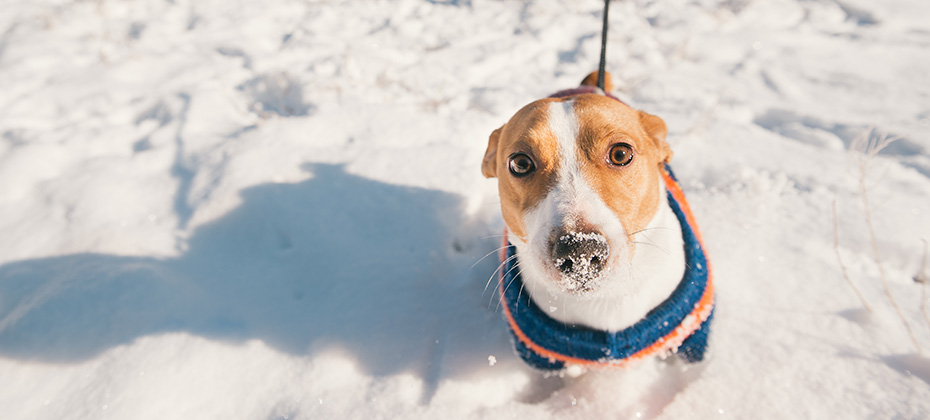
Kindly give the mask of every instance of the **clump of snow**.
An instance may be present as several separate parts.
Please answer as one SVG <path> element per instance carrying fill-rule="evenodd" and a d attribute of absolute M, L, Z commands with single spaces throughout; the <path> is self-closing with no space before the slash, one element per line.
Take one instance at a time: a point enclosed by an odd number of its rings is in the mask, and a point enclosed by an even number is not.
<path fill-rule="evenodd" d="M 930 371 L 884 298 L 863 217 L 856 176 L 846 149 L 866 129 L 901 138 L 873 159 L 868 194 L 889 287 L 925 349 L 930 350 L 930 329 L 920 313 L 921 285 L 912 281 L 923 255 L 921 238 L 930 238 L 930 4 L 920 1 L 614 1 L 607 63 L 623 100 L 666 120 L 675 155 L 672 162 L 700 226 L 715 277 L 718 301 L 708 360 L 698 365 L 652 360 L 630 370 L 551 376 L 530 370 L 513 354 L 505 324 L 482 288 L 498 262 L 480 257 L 499 246 L 502 226 L 495 182 L 482 179 L 479 166 L 488 135 L 527 102 L 575 85 L 598 64 L 601 1 L 306 2 L 136 1 L 8 1 L 0 5 L 0 293 L 0 406 L 4 418 L 288 418 L 919 418 L 930 411 Z M 842 278 L 833 247 L 832 201 L 838 202 L 839 254 L 875 311 L 866 313 Z"/>

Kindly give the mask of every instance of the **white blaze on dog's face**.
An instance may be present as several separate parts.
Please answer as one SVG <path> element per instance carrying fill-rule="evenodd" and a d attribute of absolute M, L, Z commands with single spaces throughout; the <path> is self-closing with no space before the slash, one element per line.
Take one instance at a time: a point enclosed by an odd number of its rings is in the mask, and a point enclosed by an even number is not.
<path fill-rule="evenodd" d="M 672 154 L 665 140 L 666 130 L 664 122 L 657 117 L 634 110 L 615 100 L 601 95 L 583 94 L 571 97 L 542 99 L 525 106 L 505 125 L 492 134 L 482 168 L 485 177 L 498 177 L 503 217 L 508 227 L 511 242 L 517 247 L 524 282 L 534 299 L 545 290 L 551 299 L 569 301 L 587 297 L 635 297 L 640 289 L 649 286 L 633 276 L 634 233 L 640 232 L 653 222 L 663 200 L 659 168 Z"/>

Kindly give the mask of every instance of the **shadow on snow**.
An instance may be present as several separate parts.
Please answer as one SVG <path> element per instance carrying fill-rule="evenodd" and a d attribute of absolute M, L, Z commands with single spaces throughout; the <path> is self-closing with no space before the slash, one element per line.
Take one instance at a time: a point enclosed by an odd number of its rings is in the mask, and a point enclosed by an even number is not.
<path fill-rule="evenodd" d="M 260 339 L 278 350 L 301 356 L 335 346 L 353 355 L 362 367 L 376 376 L 415 370 L 434 386 L 437 378 L 487 363 L 487 354 L 510 353 L 506 329 L 481 290 L 498 261 L 492 256 L 470 269 L 479 256 L 497 246 L 497 239 L 480 239 L 485 229 L 472 227 L 462 214 L 460 197 L 437 191 L 391 185 L 347 174 L 339 165 L 307 165 L 314 177 L 298 184 L 265 184 L 243 190 L 243 204 L 222 218 L 195 229 L 186 252 L 178 258 L 165 259 L 86 254 L 21 261 L 0 266 L 0 354 L 8 357 L 55 362 L 78 362 L 145 335 L 179 331 L 227 342 Z"/>

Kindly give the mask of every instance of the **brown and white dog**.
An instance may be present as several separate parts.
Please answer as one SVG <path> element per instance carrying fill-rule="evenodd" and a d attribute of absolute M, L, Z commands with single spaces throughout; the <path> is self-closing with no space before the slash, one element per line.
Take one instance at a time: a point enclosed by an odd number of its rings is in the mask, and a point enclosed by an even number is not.
<path fill-rule="evenodd" d="M 538 306 L 548 310 L 548 315 L 562 323 L 606 331 L 619 331 L 635 324 L 670 296 L 682 280 L 685 264 L 681 225 L 669 205 L 661 171 L 673 154 L 666 140 L 667 126 L 659 117 L 633 109 L 616 99 L 600 94 L 586 93 L 534 101 L 521 109 L 504 125 L 491 134 L 482 165 L 483 176 L 498 178 L 501 207 L 510 242 L 515 247 L 525 291 Z M 581 85 L 592 86 L 595 74 L 591 74 Z"/>

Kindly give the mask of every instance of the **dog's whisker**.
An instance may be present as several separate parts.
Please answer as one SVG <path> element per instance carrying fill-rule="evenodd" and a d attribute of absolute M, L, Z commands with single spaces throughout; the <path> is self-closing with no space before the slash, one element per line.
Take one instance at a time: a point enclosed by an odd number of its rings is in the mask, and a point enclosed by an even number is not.
<path fill-rule="evenodd" d="M 637 244 L 648 245 L 652 246 L 671 256 L 672 254 L 671 252 L 664 248 L 656 244 L 652 243 L 634 241 L 633 243 Z M 685 258 L 684 263 L 684 264 L 686 268 L 690 269 L 692 268 L 690 264 L 688 262 Z"/>
<path fill-rule="evenodd" d="M 516 258 L 516 254 L 515 254 L 501 262 L 491 275 L 486 283 L 483 294 L 484 293 L 486 293 L 491 282 L 491 281 L 498 272 L 510 261 Z"/>
<path fill-rule="evenodd" d="M 522 269 L 517 272 L 517 275 L 514 275 L 510 280 L 505 288 L 503 289 L 502 293 L 506 293 L 506 292 L 516 279 L 518 275 L 522 272 Z M 504 273 L 502 277 L 506 277 L 508 275 L 514 270 L 520 267 L 519 261 L 518 263 L 515 263 L 513 267 L 505 273 Z"/>
<path fill-rule="evenodd" d="M 670 256 L 672 255 L 672 253 L 666 249 L 656 244 L 650 240 L 650 242 L 635 241 L 631 242 L 635 244 L 648 245 L 652 246 L 666 254 Z"/>
<path fill-rule="evenodd" d="M 648 227 L 628 234 L 628 236 L 632 236 L 646 231 L 653 230 L 675 230 L 675 228 L 673 227 L 661 226 L 655 226 L 653 227 Z"/>
<path fill-rule="evenodd" d="M 498 298 L 498 305 L 495 309 L 495 313 L 500 307 L 501 301 L 503 298 L 503 294 L 501 291 L 502 282 L 504 277 L 519 266 L 519 261 L 517 261 L 511 269 L 506 272 L 508 273 L 503 273 L 498 277 L 498 281 L 495 287 L 495 292 L 491 294 L 491 296 L 489 299 L 488 308 L 490 308 L 491 303 L 493 301 L 496 294 Z M 515 280 L 516 276 L 510 280 L 512 281 L 507 286 Z M 523 271 L 518 271 L 518 275 Z M 506 291 L 506 288 L 503 289 Z"/>
<path fill-rule="evenodd" d="M 526 285 L 526 283 L 525 282 L 521 282 L 520 291 L 519 289 L 518 294 L 516 308 L 519 309 L 519 304 L 521 299 L 522 293 Z M 515 276 L 515 277 L 519 277 L 522 273 L 523 271 L 521 268 L 520 272 L 519 270 Z"/>
<path fill-rule="evenodd" d="M 510 245 L 504 245 L 502 246 L 497 248 L 489 252 L 482 257 L 472 265 L 469 269 L 470 270 L 472 269 L 478 264 L 486 258 L 494 253 L 507 248 Z"/>
<path fill-rule="evenodd" d="M 494 289 L 490 295 L 488 300 L 487 307 L 490 310 L 491 306 L 495 299 L 496 296 L 498 301 L 499 302 L 501 298 L 499 295 L 500 285 L 501 280 L 499 277 L 497 284 L 496 284 Z"/>
<path fill-rule="evenodd" d="M 514 255 L 500 262 L 489 278 L 487 284 L 486 282 L 485 290 L 487 290 L 491 280 L 506 264 L 508 262 L 516 258 L 516 255 Z"/>
<path fill-rule="evenodd" d="M 502 296 L 505 295 L 510 286 L 511 286 L 518 276 L 522 271 L 521 269 L 517 274 L 512 277 L 508 283 L 504 288 L 501 293 Z M 502 277 L 506 277 L 511 272 L 515 269 L 517 269 L 520 265 L 518 260 L 511 269 L 504 273 Z M 494 311 L 499 310 L 501 302 L 499 300 L 497 309 Z"/>

